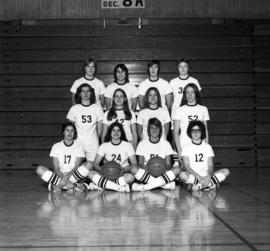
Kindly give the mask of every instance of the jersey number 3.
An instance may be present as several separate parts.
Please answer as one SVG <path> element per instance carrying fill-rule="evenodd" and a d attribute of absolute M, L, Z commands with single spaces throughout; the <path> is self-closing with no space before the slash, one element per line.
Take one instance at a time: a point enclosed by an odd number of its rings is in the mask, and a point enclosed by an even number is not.
<path fill-rule="evenodd" d="M 91 115 L 82 115 L 82 123 L 91 123 L 92 122 Z"/>

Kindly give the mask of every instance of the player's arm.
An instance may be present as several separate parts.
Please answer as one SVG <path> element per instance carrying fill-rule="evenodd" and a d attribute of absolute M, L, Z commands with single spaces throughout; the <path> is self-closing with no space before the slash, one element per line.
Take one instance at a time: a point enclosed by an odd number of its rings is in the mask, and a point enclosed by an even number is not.
<path fill-rule="evenodd" d="M 130 156 L 129 157 L 130 165 L 124 168 L 125 170 L 125 172 L 130 172 L 131 167 L 133 166 L 137 166 L 137 159 L 135 154 Z"/>
<path fill-rule="evenodd" d="M 132 124 L 131 125 L 131 130 L 132 136 L 133 146 L 135 150 L 136 150 L 138 143 L 137 127 L 137 125 L 138 124 L 134 123 Z"/>
<path fill-rule="evenodd" d="M 100 164 L 103 158 L 103 156 L 102 156 L 98 154 L 97 154 L 94 161 L 94 168 L 96 171 L 101 172 L 101 169 Z"/>
<path fill-rule="evenodd" d="M 165 123 L 164 127 L 166 139 L 168 138 L 169 130 L 170 132 L 170 122 L 166 122 L 168 123 Z"/>
<path fill-rule="evenodd" d="M 165 158 L 167 169 L 171 169 L 172 165 L 171 167 L 171 155 L 167 155 Z"/>
<path fill-rule="evenodd" d="M 136 111 L 138 99 L 139 98 L 135 97 L 131 99 L 131 109 L 134 111 Z"/>
<path fill-rule="evenodd" d="M 213 171 L 214 166 L 213 161 L 213 157 L 208 157 L 207 161 L 208 169 L 208 175 L 204 177 L 202 177 L 202 179 L 200 181 L 202 185 L 202 186 L 206 186 L 211 182 L 211 178 Z"/>
<path fill-rule="evenodd" d="M 74 167 L 70 173 L 71 174 L 82 164 L 85 158 L 83 157 L 76 157 L 76 158 L 75 162 Z"/>
<path fill-rule="evenodd" d="M 174 94 L 170 93 L 166 95 L 165 94 L 165 98 L 166 104 L 170 113 L 171 113 L 171 109 L 173 100 L 173 95 Z"/>
<path fill-rule="evenodd" d="M 188 156 L 183 156 L 183 163 L 185 168 L 187 172 L 193 175 L 198 178 L 199 181 L 202 182 L 200 181 L 204 178 L 201 176 L 190 167 L 190 163 L 189 158 Z"/>
<path fill-rule="evenodd" d="M 138 164 L 142 167 L 144 168 L 144 163 L 145 159 L 144 156 L 140 155 L 138 155 Z"/>
<path fill-rule="evenodd" d="M 209 137 L 208 128 L 207 121 L 204 121 L 204 123 L 206 131 L 206 143 L 209 143 Z"/>
<path fill-rule="evenodd" d="M 72 105 L 75 105 L 76 104 L 75 97 L 75 93 L 71 93 Z"/>
<path fill-rule="evenodd" d="M 61 187 L 65 186 L 70 176 L 71 175 L 64 175 L 60 170 L 59 159 L 56 157 L 52 157 L 52 161 L 54 170 L 54 172 L 61 178 L 59 183 L 59 187 Z"/>
<path fill-rule="evenodd" d="M 106 110 L 109 110 L 111 106 L 111 98 L 107 97 L 105 97 L 105 106 Z"/>
<path fill-rule="evenodd" d="M 141 109 L 145 108 L 144 107 L 144 96 L 143 95 L 139 95 L 138 99 L 139 103 L 140 110 Z"/>
<path fill-rule="evenodd" d="M 108 130 L 108 125 L 103 123 L 102 126 L 102 132 L 101 143 L 104 143 L 105 142 L 105 138 Z"/>
<path fill-rule="evenodd" d="M 182 150 L 181 148 L 180 141 L 180 137 L 179 137 L 181 129 L 180 131 L 180 120 L 175 120 L 173 121 L 174 125 L 173 133 L 174 141 L 176 145 L 177 150 L 179 159 L 181 159 Z"/>
<path fill-rule="evenodd" d="M 96 122 L 97 124 L 96 125 L 98 137 L 100 139 L 102 135 L 102 120 Z"/>
<path fill-rule="evenodd" d="M 102 109 L 104 107 L 105 103 L 105 99 L 104 94 L 101 94 L 99 97 L 100 102 Z M 106 108 L 106 107 L 105 106 L 105 108 Z"/>
<path fill-rule="evenodd" d="M 141 124 L 137 124 L 138 136 L 139 140 L 142 140 L 143 136 L 143 126 Z"/>

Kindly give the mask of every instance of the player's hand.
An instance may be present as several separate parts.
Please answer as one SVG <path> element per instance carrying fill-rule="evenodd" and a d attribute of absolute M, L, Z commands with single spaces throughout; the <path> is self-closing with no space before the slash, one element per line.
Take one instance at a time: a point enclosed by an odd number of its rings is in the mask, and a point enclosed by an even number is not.
<path fill-rule="evenodd" d="M 125 173 L 125 168 L 121 168 L 120 171 L 120 176 L 123 176 Z"/>
<path fill-rule="evenodd" d="M 62 177 L 59 183 L 60 188 L 61 187 L 65 186 L 70 177 L 70 175 L 68 174 L 66 175 L 63 176 L 65 177 Z"/>
<path fill-rule="evenodd" d="M 206 177 L 203 177 L 201 181 L 200 181 L 203 187 L 208 186 L 211 181 L 211 176 L 207 175 Z"/>

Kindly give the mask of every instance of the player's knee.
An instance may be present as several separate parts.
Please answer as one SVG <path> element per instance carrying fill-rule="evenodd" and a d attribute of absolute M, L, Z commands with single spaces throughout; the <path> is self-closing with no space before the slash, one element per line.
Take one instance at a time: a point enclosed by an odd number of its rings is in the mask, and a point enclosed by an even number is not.
<path fill-rule="evenodd" d="M 133 183 L 135 179 L 134 177 L 135 176 L 130 173 L 125 173 L 124 175 L 124 179 L 127 184 L 129 184 Z"/>
<path fill-rule="evenodd" d="M 95 169 L 93 168 L 94 166 L 92 161 L 86 161 L 84 164 L 84 165 L 89 171 Z"/>
<path fill-rule="evenodd" d="M 179 175 L 180 179 L 182 182 L 186 182 L 188 180 L 189 176 L 189 174 L 188 173 L 183 171 L 183 173 L 182 171 Z"/>
<path fill-rule="evenodd" d="M 139 166 L 135 165 L 134 165 L 130 168 L 130 172 L 134 175 L 138 172 L 139 168 Z"/>
<path fill-rule="evenodd" d="M 41 177 L 44 173 L 47 169 L 48 170 L 46 167 L 39 165 L 36 170 L 37 175 Z"/>
<path fill-rule="evenodd" d="M 97 173 L 98 175 L 98 172 L 93 170 L 91 170 L 88 175 L 89 178 L 92 179 L 93 179 L 93 178 Z"/>

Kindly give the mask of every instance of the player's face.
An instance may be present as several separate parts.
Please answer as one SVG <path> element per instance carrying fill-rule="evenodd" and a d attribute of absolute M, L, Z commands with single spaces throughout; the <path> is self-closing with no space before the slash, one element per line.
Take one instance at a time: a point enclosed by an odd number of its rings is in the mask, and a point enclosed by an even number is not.
<path fill-rule="evenodd" d="M 160 128 L 158 126 L 154 125 L 150 125 L 149 131 L 150 135 L 149 136 L 154 138 L 158 138 L 160 134 Z"/>
<path fill-rule="evenodd" d="M 116 105 L 121 106 L 124 104 L 125 98 L 125 97 L 122 91 L 117 91 L 116 93 L 115 91 L 114 97 L 113 99 Z"/>
<path fill-rule="evenodd" d="M 120 68 L 117 68 L 116 72 L 116 76 L 118 81 L 123 82 L 124 81 L 126 77 L 126 73 L 123 69 L 119 67 Z"/>
<path fill-rule="evenodd" d="M 194 89 L 192 87 L 188 87 L 186 90 L 186 98 L 189 104 L 190 102 L 190 104 L 196 102 L 196 97 Z"/>
<path fill-rule="evenodd" d="M 73 127 L 71 126 L 67 126 L 64 131 L 63 133 L 64 139 L 65 140 L 69 141 L 74 139 L 75 132 Z"/>
<path fill-rule="evenodd" d="M 119 127 L 117 126 L 116 126 L 112 129 L 111 134 L 111 138 L 115 140 L 119 140 L 121 137 L 121 131 Z"/>
<path fill-rule="evenodd" d="M 157 77 L 158 76 L 158 72 L 159 70 L 158 65 L 155 64 L 149 67 L 149 71 L 150 77 Z"/>
<path fill-rule="evenodd" d="M 199 126 L 194 126 L 191 131 L 191 135 L 193 140 L 201 140 L 201 136 L 202 134 L 201 130 Z"/>
<path fill-rule="evenodd" d="M 82 100 L 90 100 L 90 97 L 91 93 L 89 88 L 87 87 L 83 87 L 81 91 L 81 94 L 80 95 Z"/>
<path fill-rule="evenodd" d="M 95 73 L 95 66 L 93 62 L 89 63 L 86 67 L 85 65 L 85 74 L 89 76 L 93 76 Z"/>
<path fill-rule="evenodd" d="M 148 101 L 149 103 L 154 105 L 157 104 L 158 100 L 158 99 L 156 91 L 152 90 L 149 92 Z"/>
<path fill-rule="evenodd" d="M 184 75 L 188 74 L 188 69 L 189 71 L 188 66 L 189 65 L 185 62 L 180 62 L 178 66 L 178 70 L 180 75 Z"/>

